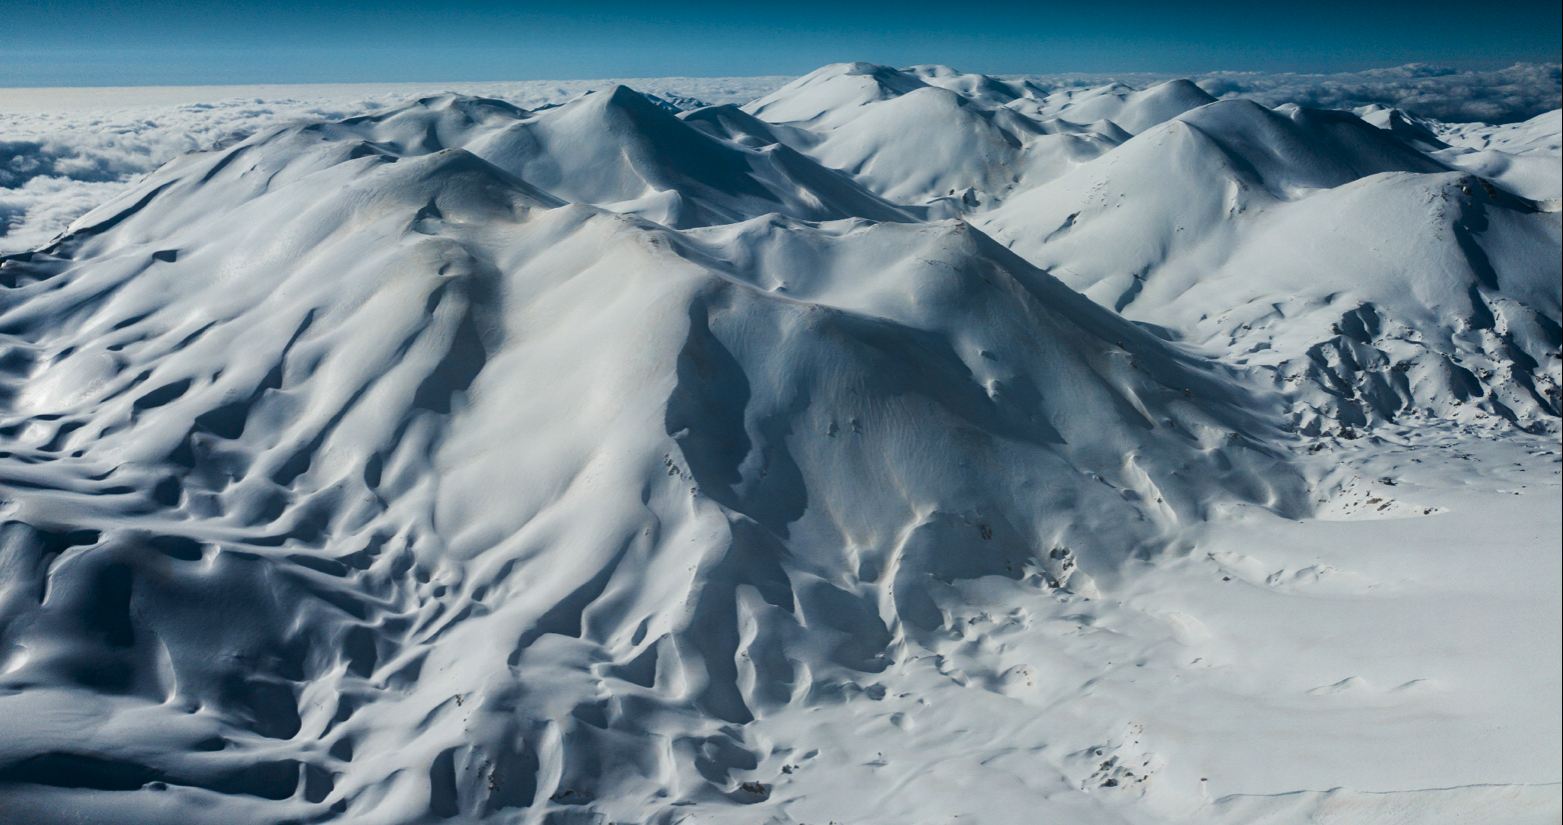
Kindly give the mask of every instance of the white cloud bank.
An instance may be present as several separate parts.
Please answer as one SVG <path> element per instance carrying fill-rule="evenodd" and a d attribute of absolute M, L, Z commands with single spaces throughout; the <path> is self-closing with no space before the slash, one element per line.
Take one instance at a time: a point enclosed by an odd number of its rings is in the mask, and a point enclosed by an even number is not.
<path fill-rule="evenodd" d="M 0 115 L 0 253 L 21 251 L 41 245 L 65 229 L 74 219 L 123 189 L 132 181 L 182 153 L 204 149 L 278 122 L 304 118 L 342 117 L 365 110 L 363 106 L 319 107 L 288 100 L 264 101 L 252 99 L 112 111 L 14 112 Z"/>
<path fill-rule="evenodd" d="M 1485 71 L 1464 71 L 1422 64 L 1339 74 L 1272 74 L 1237 72 L 1212 73 L 1195 79 L 1200 86 L 1216 97 L 1247 97 L 1271 106 L 1289 103 L 1316 108 L 1351 109 L 1372 104 L 1401 109 L 1417 116 L 1451 122 L 1514 123 L 1560 107 L 1560 65 L 1517 64 L 1505 69 Z"/>

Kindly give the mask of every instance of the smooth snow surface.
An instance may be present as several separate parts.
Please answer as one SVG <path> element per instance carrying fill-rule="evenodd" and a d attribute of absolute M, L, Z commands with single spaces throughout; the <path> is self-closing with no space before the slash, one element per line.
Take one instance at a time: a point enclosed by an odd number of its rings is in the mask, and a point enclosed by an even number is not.
<path fill-rule="evenodd" d="M 711 107 L 611 85 L 542 105 L 443 93 L 374 111 L 271 126 L 171 160 L 51 241 L 0 262 L 0 820 L 28 823 L 432 822 L 605 823 L 1548 823 L 1560 818 L 1560 241 L 1557 113 L 1514 126 L 1454 128 L 1383 107 L 1351 113 L 1215 99 L 1191 82 L 1067 89 L 925 67 L 842 64 Z"/>

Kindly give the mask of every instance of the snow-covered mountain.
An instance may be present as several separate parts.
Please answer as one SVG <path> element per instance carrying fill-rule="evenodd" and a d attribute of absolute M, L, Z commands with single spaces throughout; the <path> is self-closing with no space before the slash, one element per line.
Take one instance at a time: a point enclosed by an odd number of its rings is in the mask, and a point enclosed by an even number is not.
<path fill-rule="evenodd" d="M 1238 626 L 1303 628 L 1385 614 L 1387 634 L 1426 602 L 1428 583 L 1382 560 L 1264 566 L 1242 531 L 1318 537 L 1318 525 L 1366 511 L 1417 520 L 1446 510 L 1435 476 L 1400 498 L 1370 491 L 1340 468 L 1383 460 L 1351 446 L 1474 425 L 1537 462 L 1557 459 L 1560 226 L 1556 207 L 1454 166 L 1452 137 L 1406 119 L 1215 100 L 1190 83 L 1059 91 L 948 68 L 827 67 L 744 106 L 672 109 L 620 85 L 535 110 L 448 94 L 337 122 L 288 125 L 169 163 L 41 249 L 0 262 L 0 812 L 18 821 L 211 822 L 909 822 L 922 815 L 1008 824 L 1037 814 L 1081 822 L 1302 820 L 1323 808 L 1556 811 L 1555 759 L 1383 767 L 1378 744 L 1319 759 L 1320 732 L 1269 684 L 1329 670 L 1250 654 Z M 1482 703 L 1444 675 L 1407 676 L 1387 700 L 1377 672 L 1317 693 L 1359 724 L 1383 704 L 1448 720 L 1438 741 L 1482 741 L 1498 712 L 1539 718 L 1509 749 L 1521 755 L 1558 727 L 1543 711 L 1558 682 L 1545 674 L 1488 690 Z M 1272 728 L 1270 775 L 1217 755 L 1221 723 L 1178 732 L 1217 707 Z M 1452 667 L 1411 644 L 1395 655 L 1338 642 L 1331 667 Z M 1550 605 L 1545 574 L 1510 591 L 1501 621 L 1538 621 Z M 1249 798 L 1341 786 L 1367 791 L 1456 788 L 1431 795 Z M 1494 506 L 1542 526 L 1527 560 L 1557 531 L 1528 498 Z M 1449 644 L 1491 647 L 1480 612 Z M 1497 562 L 1467 576 L 1474 594 L 1519 562 Z M 1555 161 L 1527 131 L 1524 155 Z"/>
<path fill-rule="evenodd" d="M 1096 301 L 1132 317 L 1169 328 L 1182 340 L 1210 346 L 1228 358 L 1271 366 L 1280 389 L 1295 393 L 1298 423 L 1310 432 L 1418 412 L 1437 417 L 1501 416 L 1526 426 L 1555 430 L 1559 410 L 1557 349 L 1559 221 L 1553 213 L 1471 174 L 1459 173 L 1349 114 L 1290 108 L 1275 112 L 1246 101 L 1225 101 L 1200 108 L 1141 135 L 1106 158 L 973 220 Z"/>
<path fill-rule="evenodd" d="M 1311 433 L 1409 414 L 1465 417 L 1500 416 L 1525 426 L 1554 430 L 1559 412 L 1556 318 L 1560 268 L 1556 200 L 1528 201 L 1558 174 L 1557 150 L 1546 155 L 1545 122 L 1507 128 L 1539 151 L 1482 161 L 1518 173 L 1494 182 L 1462 172 L 1475 162 L 1400 113 L 1366 112 L 1378 128 L 1351 114 L 1284 106 L 1274 111 L 1247 100 L 1216 101 L 1192 83 L 1177 80 L 1137 92 L 1120 87 L 1047 93 L 1033 86 L 924 66 L 907 71 L 854 63 L 824 68 L 744 107 L 778 128 L 769 135 L 855 177 L 890 200 L 931 205 L 933 215 L 960 215 L 1101 304 L 1244 363 L 1263 363 L 1294 402 L 1296 424 Z"/>
<path fill-rule="evenodd" d="M 1117 85 L 1089 90 L 1066 89 L 1050 94 L 1033 84 L 957 73 L 943 66 L 918 67 L 905 71 L 858 63 L 827 66 L 743 107 L 744 112 L 780 128 L 767 135 L 834 168 L 848 171 L 868 188 L 900 203 L 945 205 L 937 214 L 954 214 L 965 208 L 991 206 L 998 200 L 1049 181 L 1109 151 L 1131 135 L 1214 99 L 1187 81 L 1172 81 L 1138 93 Z"/>

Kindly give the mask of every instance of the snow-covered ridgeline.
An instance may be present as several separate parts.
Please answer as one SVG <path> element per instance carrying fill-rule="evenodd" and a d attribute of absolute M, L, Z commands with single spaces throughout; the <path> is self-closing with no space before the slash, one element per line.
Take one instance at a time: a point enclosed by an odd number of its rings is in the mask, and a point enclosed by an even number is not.
<path fill-rule="evenodd" d="M 619 86 L 541 109 L 448 94 L 333 122 L 284 125 L 164 165 L 46 247 L 0 265 L 0 481 L 7 523 L 0 541 L 1 787 L 29 817 L 54 806 L 118 821 L 418 821 L 469 818 L 539 822 L 817 821 L 821 798 L 862 820 L 905 821 L 913 803 L 871 804 L 828 786 L 846 735 L 810 732 L 827 717 L 873 741 L 929 723 L 928 751 L 995 785 L 995 823 L 1043 802 L 1082 821 L 1250 817 L 1335 802 L 1208 798 L 1198 749 L 1133 719 L 1152 704 L 1130 686 L 1242 661 L 1209 608 L 1168 595 L 1247 586 L 1372 614 L 1374 593 L 1416 588 L 1397 573 L 1288 562 L 1276 571 L 1212 524 L 1299 526 L 1301 516 L 1434 515 L 1438 501 L 1389 504 L 1392 474 L 1365 483 L 1298 450 L 1319 434 L 1400 438 L 1394 424 L 1478 424 L 1552 457 L 1523 431 L 1558 431 L 1559 224 L 1556 208 L 1450 165 L 1440 151 L 1343 113 L 1214 100 L 1192 83 L 1061 91 L 930 67 L 902 71 L 852 63 L 824 69 L 752 102 L 680 111 Z M 1446 718 L 1458 705 L 1433 678 L 1348 677 L 1306 688 L 1356 711 L 1392 700 Z M 1549 809 L 1556 792 L 1505 789 L 1408 804 Z M 1283 665 L 1204 688 L 1245 709 Z M 1329 770 L 1255 781 L 1226 792 L 1295 792 Z M 1468 783 L 1537 781 L 1505 761 L 1505 774 L 1453 773 Z M 949 698 L 947 716 L 917 716 L 920 696 Z M 1422 788 L 1390 770 L 1373 790 Z M 1027 723 L 996 731 L 991 712 L 1018 713 Z M 1270 704 L 1243 719 L 1286 718 Z"/>
<path fill-rule="evenodd" d="M 173 87 L 109 89 L 0 89 L 0 252 L 22 251 L 45 243 L 80 215 L 121 191 L 130 181 L 183 152 L 205 149 L 291 120 L 339 118 L 378 111 L 414 96 L 451 91 L 506 101 L 530 109 L 563 103 L 582 93 L 622 83 L 684 111 L 708 104 L 740 105 L 782 87 L 793 77 L 682 78 L 484 83 Z M 1192 78 L 1203 90 L 1221 98 L 1251 98 L 1271 107 L 1289 102 L 1319 108 L 1403 107 L 1424 116 L 1452 121 L 1447 129 L 1470 132 L 1472 140 L 1485 149 L 1487 122 L 1510 124 L 1556 107 L 1559 93 L 1558 67 L 1520 65 L 1497 71 L 1457 72 L 1420 65 L 1335 75 L 1218 73 Z M 1113 98 L 1163 82 L 1168 77 L 1142 74 L 1114 76 L 1075 74 L 985 77 L 933 66 L 914 69 L 922 75 L 954 78 L 955 89 L 969 97 L 980 88 L 1009 88 L 1029 114 L 1046 119 L 1071 106 L 1070 120 L 1085 124 L 1116 110 Z M 1509 154 L 1470 159 L 1483 165 L 1475 172 L 1492 178 L 1514 163 Z M 1522 175 L 1556 189 L 1545 169 Z M 1117 123 L 1134 131 L 1133 123 L 1120 116 Z"/>
<path fill-rule="evenodd" d="M 1557 184 L 1556 113 L 1497 131 L 1502 148 L 1464 155 L 1397 112 L 1365 113 L 1383 122 L 1378 129 L 1351 114 L 1214 99 L 1192 83 L 1177 80 L 1137 92 L 1122 87 L 1048 92 L 1031 84 L 955 74 L 938 66 L 896 71 L 857 64 L 822 70 L 744 108 L 772 126 L 762 129 L 728 118 L 722 136 L 784 143 L 852 176 L 889 200 L 926 207 L 928 217 L 959 215 L 1103 305 L 1236 363 L 1261 367 L 1294 402 L 1294 425 L 1310 434 L 1403 417 L 1501 418 L 1528 427 L 1555 431 L 1559 405 Z M 1465 164 L 1502 165 L 1492 181 L 1465 172 Z"/>
<path fill-rule="evenodd" d="M 277 86 L 156 87 L 112 89 L 0 89 L 0 253 L 23 251 L 45 244 L 78 217 L 123 191 L 131 182 L 181 154 L 227 144 L 283 123 L 340 119 L 395 108 L 414 97 L 452 91 L 499 100 L 533 109 L 561 104 L 584 93 L 622 83 L 630 85 L 664 106 L 692 108 L 708 104 L 742 103 L 780 87 L 792 78 L 755 77 L 751 78 L 683 78 L 435 84 L 361 84 Z"/>

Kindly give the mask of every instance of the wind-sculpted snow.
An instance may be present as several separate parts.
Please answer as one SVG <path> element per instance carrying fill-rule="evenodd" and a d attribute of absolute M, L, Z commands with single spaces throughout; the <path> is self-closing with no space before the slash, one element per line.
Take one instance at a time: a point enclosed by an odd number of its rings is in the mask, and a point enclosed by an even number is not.
<path fill-rule="evenodd" d="M 890 221 L 912 220 L 907 212 L 863 190 L 851 178 L 818 165 L 782 146 L 744 148 L 716 141 L 624 86 L 588 94 L 566 105 L 534 113 L 494 102 L 474 102 L 452 97 L 433 98 L 386 115 L 351 118 L 340 126 L 365 140 L 365 147 L 383 147 L 406 156 L 460 146 L 568 201 L 599 204 L 614 211 L 638 214 L 675 228 L 732 222 L 768 212 L 781 212 L 805 219 L 826 220 L 857 216 Z"/>
<path fill-rule="evenodd" d="M 689 111 L 707 104 L 740 105 L 780 88 L 793 78 L 687 78 L 440 84 L 373 84 L 191 88 L 0 90 L 0 252 L 19 252 L 44 244 L 82 214 L 123 191 L 131 181 L 176 156 L 299 119 L 333 119 L 385 110 L 411 95 L 454 91 L 497 99 L 530 109 L 559 105 L 587 92 L 626 83 L 673 109 Z M 960 148 L 1022 155 L 1027 162 L 1017 166 L 1033 177 L 1057 174 L 1100 152 L 1102 136 L 1116 143 L 1128 136 L 1107 126 L 1104 136 L 1078 126 L 1106 121 L 1134 133 L 1209 100 L 1207 93 L 1188 80 L 1142 73 L 993 76 L 960 73 L 945 66 L 919 66 L 903 71 L 871 66 L 904 91 L 931 86 L 955 92 L 984 110 L 1006 105 L 1036 124 L 1018 123 L 1004 111 L 982 116 L 1000 121 L 986 133 L 1025 144 L 1017 150 L 976 143 Z M 1417 117 L 1510 123 L 1559 106 L 1558 67 L 1522 65 L 1495 72 L 1460 72 L 1419 65 L 1335 75 L 1221 73 L 1191 78 L 1221 97 L 1249 97 L 1270 106 L 1285 104 L 1348 109 L 1374 105 L 1403 108 Z M 991 169 L 978 176 L 971 192 L 924 172 L 927 193 L 958 199 L 1000 194 L 1013 183 Z M 1471 158 L 1476 174 L 1543 180 L 1522 194 L 1535 199 L 1556 188 L 1545 169 L 1526 169 L 1506 176 L 1508 157 Z M 844 165 L 870 156 L 849 146 L 850 129 L 836 136 L 836 158 Z M 889 122 L 886 135 L 867 135 L 870 150 L 906 124 Z M 1030 139 L 1039 128 L 1045 134 L 1088 132 L 1076 138 Z M 914 132 L 899 138 L 912 151 L 921 151 Z M 835 76 L 842 67 L 827 67 L 814 75 Z"/>
<path fill-rule="evenodd" d="M 1104 154 L 1136 132 L 1214 100 L 1187 81 L 1163 84 L 1139 93 L 1120 86 L 1049 92 L 1033 84 L 955 73 L 945 67 L 918 67 L 904 72 L 867 64 L 838 64 L 821 69 L 743 107 L 749 115 L 777 126 L 764 137 L 787 144 L 831 167 L 847 171 L 873 191 L 898 202 L 932 205 L 936 213 L 955 214 L 976 207 L 991 207 L 1004 198 L 1046 182 Z"/>
<path fill-rule="evenodd" d="M 45 244 L 80 216 L 124 191 L 133 181 L 183 153 L 210 149 L 289 122 L 339 119 L 394 109 L 412 95 L 444 93 L 453 89 L 535 109 L 561 105 L 585 93 L 619 85 L 611 80 L 443 84 L 348 84 L 342 85 L 105 89 L 0 89 L 0 253 L 25 251 Z M 742 103 L 782 85 L 792 78 L 670 78 L 630 81 L 658 105 L 677 110 L 723 103 Z"/>
<path fill-rule="evenodd" d="M 1368 823 L 1392 810 L 1450 823 L 1477 809 L 1519 821 L 1556 819 L 1555 619 L 1556 508 L 1518 482 L 1556 493 L 1560 326 L 1560 213 L 1525 192 L 1557 159 L 1546 120 L 1490 133 L 1450 129 L 1396 110 L 1342 112 L 1214 99 L 1189 82 L 1085 90 L 922 67 L 836 64 L 742 106 L 651 98 L 617 84 L 537 106 L 454 94 L 263 128 L 166 162 L 45 244 L 0 262 L 0 817 L 22 822 L 680 823 L 983 822 L 1309 821 L 1329 810 Z M 1527 158 L 1493 181 L 1468 166 Z M 1494 521 L 1528 525 L 1489 548 Z"/>
<path fill-rule="evenodd" d="M 1557 217 L 1474 176 L 1462 173 L 1349 114 L 1284 107 L 1276 112 L 1247 101 L 1223 101 L 1190 112 L 1134 139 L 1098 162 L 1029 192 L 977 220 L 997 238 L 1099 302 L 1131 317 L 1169 328 L 1182 338 L 1217 347 L 1237 363 L 1265 365 L 1283 390 L 1295 393 L 1297 422 L 1306 432 L 1354 427 L 1403 414 L 1504 419 L 1555 432 L 1559 411 L 1559 226 Z"/>
<path fill-rule="evenodd" d="M 557 197 L 522 179 L 544 162 L 499 147 L 551 145 L 521 112 L 494 102 L 444 98 L 373 118 L 271 131 L 224 150 L 180 158 L 87 218 L 51 248 L 5 262 L 6 423 L 12 441 L 0 465 L 7 494 L 4 781 L 112 792 L 154 784 L 183 815 L 265 820 L 330 814 L 377 822 L 579 804 L 625 819 L 743 794 L 728 772 L 759 757 L 738 728 L 769 708 L 811 702 L 909 655 L 943 626 L 934 584 L 989 575 L 1059 587 L 1079 568 L 1110 580 L 1121 563 L 1213 506 L 1241 501 L 1302 513 L 1302 480 L 1271 447 L 1280 411 L 1219 368 L 1190 357 L 1084 299 L 963 223 L 798 222 L 778 214 L 689 233 Z M 82 709 L 135 724 L 140 733 L 40 721 Z M 626 146 L 682 125 L 670 118 L 619 136 Z M 608 199 L 626 197 L 613 170 L 597 166 Z M 590 97 L 553 118 L 602 117 Z M 132 793 L 110 807 L 127 821 L 142 802 Z"/>

